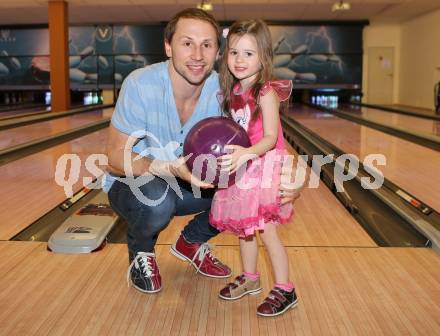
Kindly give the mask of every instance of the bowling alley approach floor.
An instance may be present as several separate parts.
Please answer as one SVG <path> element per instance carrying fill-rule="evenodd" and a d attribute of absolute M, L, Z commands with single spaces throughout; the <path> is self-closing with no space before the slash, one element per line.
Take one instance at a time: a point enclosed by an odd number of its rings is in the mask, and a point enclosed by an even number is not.
<path fill-rule="evenodd" d="M 65 255 L 48 252 L 45 243 L 1 241 L 0 246 L 0 300 L 2 307 L 0 314 L 0 334 L 5 335 L 241 335 L 397 335 L 407 334 L 434 335 L 440 328 L 440 259 L 431 249 L 418 248 L 338 247 L 288 247 L 291 275 L 295 282 L 300 300 L 297 307 L 276 318 L 261 318 L 255 314 L 256 306 L 265 296 L 272 280 L 265 253 L 260 250 L 259 269 L 262 275 L 263 294 L 231 302 L 221 301 L 216 294 L 227 280 L 212 279 L 196 274 L 194 269 L 169 253 L 169 245 L 159 245 L 156 250 L 164 285 L 162 291 L 156 294 L 143 294 L 126 285 L 127 258 L 126 245 L 112 243 L 99 252 L 85 255 Z M 238 246 L 218 246 L 215 251 L 217 256 L 232 267 L 236 273 L 240 268 Z"/>
<path fill-rule="evenodd" d="M 190 216 L 176 217 L 160 235 L 156 251 L 163 282 L 163 290 L 156 294 L 143 294 L 128 286 L 126 279 L 128 261 L 126 244 L 108 244 L 103 250 L 89 254 L 77 255 L 57 254 L 47 251 L 45 242 L 29 242 L 7 241 L 19 216 L 15 215 L 3 223 L 3 237 L 0 241 L 0 335 L 343 335 L 391 335 L 414 334 L 433 335 L 440 327 L 440 257 L 428 248 L 380 248 L 336 199 L 323 183 L 316 189 L 304 189 L 295 204 L 295 215 L 292 224 L 279 228 L 280 236 L 287 248 L 290 265 L 290 275 L 296 286 L 300 301 L 297 307 L 276 318 L 265 318 L 256 316 L 256 307 L 264 298 L 273 282 L 270 264 L 262 246 L 258 268 L 262 276 L 263 293 L 233 302 L 222 301 L 217 296 L 220 288 L 233 279 L 212 279 L 198 274 L 190 265 L 175 258 L 168 252 Z M 237 238 L 231 235 L 222 234 L 212 240 L 215 255 L 231 267 L 235 275 L 241 271 Z"/>

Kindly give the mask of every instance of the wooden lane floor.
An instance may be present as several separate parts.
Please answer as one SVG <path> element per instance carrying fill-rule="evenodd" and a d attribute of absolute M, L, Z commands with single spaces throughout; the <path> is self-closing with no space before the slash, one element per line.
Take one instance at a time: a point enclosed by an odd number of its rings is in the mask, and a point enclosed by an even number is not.
<path fill-rule="evenodd" d="M 386 166 L 378 166 L 386 178 L 433 208 L 440 213 L 440 175 L 437 168 L 440 167 L 440 153 L 436 151 L 361 125 L 337 117 L 308 107 L 295 105 L 288 114 L 303 125 L 346 153 L 354 154 L 362 161 L 368 154 L 383 154 L 386 158 Z"/>
<path fill-rule="evenodd" d="M 46 113 L 51 110 L 50 106 L 45 107 L 43 106 L 38 106 L 40 107 L 25 108 L 17 110 L 13 110 L 4 112 L 0 112 L 0 120 L 11 117 L 18 117 L 24 114 L 31 113 L 35 113 L 39 112 L 42 113 Z"/>
<path fill-rule="evenodd" d="M 395 127 L 417 133 L 439 137 L 440 141 L 440 122 L 423 118 L 380 110 L 369 107 L 350 105 L 345 105 L 343 104 L 338 106 L 338 109 L 355 114 L 372 121 L 387 126 Z"/>
<path fill-rule="evenodd" d="M 263 294 L 248 296 L 233 302 L 220 300 L 217 296 L 218 290 L 230 279 L 215 279 L 202 276 L 187 264 L 178 260 L 169 253 L 169 245 L 159 245 L 156 251 L 163 282 L 163 290 L 156 294 L 143 294 L 126 285 L 127 258 L 126 246 L 122 244 L 109 244 L 100 252 L 84 255 L 65 255 L 48 252 L 44 243 L 30 242 L 0 242 L 0 250 L 7 258 L 0 259 L 0 301 L 2 305 L 0 312 L 0 329 L 4 335 L 385 335 L 434 335 L 440 328 L 440 258 L 432 250 L 423 248 L 357 248 L 287 247 L 290 263 L 290 274 L 295 283 L 300 300 L 298 306 L 281 316 L 273 318 L 256 317 L 256 308 L 271 287 L 273 280 L 265 252 L 261 248 L 258 267 L 262 277 Z M 238 247 L 216 247 L 216 255 L 232 267 L 235 273 L 240 271 Z"/>
<path fill-rule="evenodd" d="M 58 185 L 55 180 L 55 175 L 58 159 L 65 154 L 75 154 L 81 163 L 77 182 L 73 186 L 74 193 L 83 187 L 83 177 L 93 177 L 93 175 L 85 169 L 85 161 L 90 154 L 106 153 L 107 134 L 108 130 L 104 129 L 26 157 L 0 167 L 0 182 L 2 189 L 0 204 L 0 240 L 8 240 L 61 203 L 67 198 L 63 188 Z M 67 179 L 70 177 L 62 174 L 60 179 Z M 68 172 L 71 166 L 67 164 Z"/>
<path fill-rule="evenodd" d="M 383 105 L 386 107 L 394 108 L 399 109 L 405 111 L 409 111 L 421 114 L 430 115 L 436 115 L 436 112 L 432 109 L 423 108 L 405 105 L 395 104 L 391 105 Z"/>
<path fill-rule="evenodd" d="M 279 228 L 279 234 L 283 242 L 287 246 L 351 246 L 355 247 L 359 246 L 370 247 L 377 246 L 374 242 L 357 222 L 332 194 L 322 181 L 317 189 L 310 189 L 306 188 L 302 190 L 300 198 L 295 203 L 295 213 L 290 223 L 284 225 Z M 168 229 L 161 233 L 158 240 L 158 244 L 173 244 L 177 239 L 186 224 L 193 216 L 182 216 L 180 217 L 175 217 L 170 224 Z M 238 240 L 235 236 L 225 233 L 214 238 L 209 242 L 218 245 L 238 245 Z"/>
<path fill-rule="evenodd" d="M 8 240 L 65 200 L 64 189 L 55 183 L 55 173 L 57 161 L 60 156 L 67 153 L 74 153 L 80 156 L 82 164 L 78 182 L 74 186 L 75 192 L 82 187 L 81 182 L 83 176 L 91 176 L 84 170 L 84 161 L 89 154 L 98 153 L 105 153 L 107 132 L 103 130 L 77 139 L 0 167 L 0 181 L 3 186 L 2 200 L 0 204 L 0 239 Z M 322 182 L 317 189 L 309 189 L 305 188 L 295 206 L 295 214 L 292 226 L 280 228 L 285 244 L 291 246 L 375 246 L 374 242 L 332 194 Z M 175 242 L 181 229 L 191 217 L 176 217 L 170 226 L 174 229 L 164 232 L 159 239 L 159 243 L 171 244 Z M 223 235 L 213 240 L 214 244 L 234 245 L 238 243 L 235 237 L 231 235 Z"/>
<path fill-rule="evenodd" d="M 279 229 L 280 236 L 285 246 L 331 246 L 372 247 L 377 246 L 374 242 L 358 223 L 334 196 L 321 180 L 321 182 L 316 189 L 310 189 L 306 187 L 302 188 L 300 198 L 295 201 L 294 208 L 294 215 L 290 223 L 281 226 Z M 161 233 L 158 239 L 158 244 L 174 244 L 183 228 L 193 216 L 175 216 L 167 229 Z M 238 245 L 238 239 L 233 235 L 224 233 L 211 240 L 210 243 L 217 245 Z M 295 159 L 294 164 L 296 167 L 298 155 L 290 145 L 286 143 L 289 153 L 293 155 Z M 307 174 L 313 174 L 309 166 L 307 167 Z"/>
<path fill-rule="evenodd" d="M 29 114 L 33 114 L 46 113 L 51 111 L 51 106 L 49 105 L 39 105 L 41 106 L 29 107 L 24 107 L 21 109 L 6 111 L 2 112 L 1 110 L 0 113 L 0 121 L 6 119 L 14 118 L 17 117 L 21 117 L 24 115 Z M 70 105 L 70 109 L 75 109 L 83 107 L 90 106 L 90 104 L 84 105 L 86 104 L 78 103 L 74 103 Z"/>
<path fill-rule="evenodd" d="M 4 130 L 0 132 L 0 150 L 49 136 L 55 135 L 75 128 L 81 127 L 94 122 L 106 118 L 110 118 L 114 108 L 108 108 L 110 109 L 99 110 L 81 113 L 66 117 L 32 124 L 20 127 Z"/>
<path fill-rule="evenodd" d="M 188 264 L 177 259 L 168 252 L 188 217 L 176 217 L 159 238 L 156 252 L 164 286 L 160 293 L 147 295 L 127 286 L 126 273 L 128 265 L 127 248 L 125 244 L 109 244 L 99 252 L 82 255 L 66 255 L 47 252 L 46 243 L 0 241 L 0 303 L 0 331 L 6 335 L 262 335 L 378 335 L 427 334 L 440 328 L 440 259 L 432 250 L 409 248 L 378 248 L 323 184 L 317 189 L 304 189 L 295 204 L 295 216 L 292 223 L 280 229 L 280 235 L 287 246 L 291 277 L 296 285 L 300 301 L 298 307 L 277 318 L 262 318 L 255 315 L 256 308 L 272 286 L 273 278 L 265 249 L 260 247 L 258 268 L 262 276 L 263 294 L 228 303 L 217 298 L 218 290 L 231 279 L 215 279 L 201 276 Z M 236 275 L 241 270 L 236 236 L 221 234 L 211 242 L 216 244 L 215 255 L 230 266 Z M 54 166 L 59 153 L 77 152 L 82 157 L 87 151 L 82 147 L 93 147 L 100 139 L 89 139 L 81 144 L 78 138 L 77 147 L 64 148 L 52 157 Z M 29 206 L 32 202 L 29 191 L 22 193 L 24 203 Z"/>

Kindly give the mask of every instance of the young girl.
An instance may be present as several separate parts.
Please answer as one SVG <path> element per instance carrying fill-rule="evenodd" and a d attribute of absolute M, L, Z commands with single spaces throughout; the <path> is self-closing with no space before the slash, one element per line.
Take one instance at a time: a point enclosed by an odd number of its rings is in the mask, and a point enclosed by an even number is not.
<path fill-rule="evenodd" d="M 220 80 L 223 98 L 222 109 L 246 130 L 250 138 L 252 146 L 248 148 L 232 145 L 226 147 L 233 152 L 220 158 L 219 163 L 222 169 L 234 174 L 245 163 L 245 173 L 231 186 L 217 191 L 214 197 L 210 217 L 210 224 L 222 231 L 229 231 L 239 236 L 243 273 L 235 278 L 234 282 L 226 285 L 219 293 L 220 298 L 227 300 L 239 299 L 247 294 L 261 293 L 260 276 L 256 269 L 258 250 L 256 235 L 257 230 L 266 247 L 271 261 L 276 281 L 272 290 L 257 310 L 257 314 L 265 316 L 275 316 L 283 313 L 288 309 L 295 306 L 297 302 L 294 286 L 289 280 L 288 259 L 285 249 L 277 235 L 276 225 L 288 222 L 292 214 L 292 204 L 280 205 L 279 192 L 280 174 L 285 148 L 279 116 L 280 102 L 288 100 L 292 89 L 292 81 L 272 81 L 272 45 L 270 33 L 266 24 L 260 20 L 247 20 L 234 23 L 230 28 L 227 39 L 227 43 L 220 68 Z M 253 156 L 257 158 L 246 163 L 243 158 Z"/>

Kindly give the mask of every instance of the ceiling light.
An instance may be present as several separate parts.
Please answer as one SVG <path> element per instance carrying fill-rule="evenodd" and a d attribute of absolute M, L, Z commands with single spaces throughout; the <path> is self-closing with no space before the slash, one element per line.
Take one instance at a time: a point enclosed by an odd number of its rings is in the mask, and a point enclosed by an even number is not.
<path fill-rule="evenodd" d="M 213 5 L 208 1 L 202 0 L 197 6 L 198 9 L 201 9 L 205 11 L 212 11 L 213 9 Z"/>
<path fill-rule="evenodd" d="M 346 2 L 341 0 L 333 4 L 332 9 L 333 13 L 335 11 L 346 11 L 351 9 L 351 4 L 348 2 Z"/>

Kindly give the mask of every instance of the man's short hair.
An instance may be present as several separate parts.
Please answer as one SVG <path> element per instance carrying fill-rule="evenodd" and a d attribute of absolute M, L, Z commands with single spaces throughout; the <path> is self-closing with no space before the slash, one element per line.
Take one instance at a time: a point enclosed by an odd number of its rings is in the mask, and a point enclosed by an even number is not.
<path fill-rule="evenodd" d="M 218 46 L 220 46 L 221 38 L 221 29 L 218 23 L 214 17 L 206 11 L 196 8 L 187 8 L 177 13 L 168 23 L 165 29 L 164 34 L 164 38 L 167 43 L 171 43 L 171 41 L 175 32 L 177 24 L 180 19 L 193 19 L 207 22 L 214 28 L 217 34 L 217 38 Z"/>

